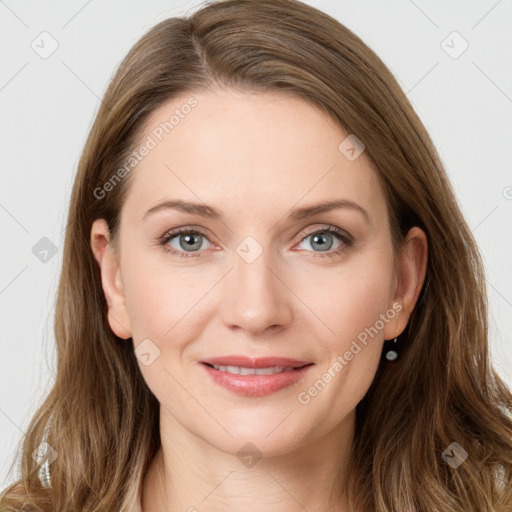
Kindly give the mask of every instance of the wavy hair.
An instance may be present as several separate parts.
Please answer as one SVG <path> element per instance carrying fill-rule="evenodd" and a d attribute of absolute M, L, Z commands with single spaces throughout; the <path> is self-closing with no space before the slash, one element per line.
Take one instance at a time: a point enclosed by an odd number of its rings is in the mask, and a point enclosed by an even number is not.
<path fill-rule="evenodd" d="M 386 195 L 394 247 L 398 249 L 410 227 L 419 225 L 427 235 L 429 254 L 425 282 L 405 333 L 401 334 L 402 355 L 395 363 L 382 359 L 370 388 L 356 408 L 356 431 L 347 480 L 339 479 L 330 499 L 335 503 L 340 489 L 350 490 L 357 507 L 366 512 L 426 512 L 511 511 L 512 505 L 512 394 L 491 365 L 488 342 L 487 303 L 483 265 L 474 239 L 463 217 L 445 171 L 429 135 L 391 72 L 375 53 L 344 25 L 317 9 L 295 0 L 229 0 L 208 3 L 189 16 L 165 19 L 147 32 L 132 48 L 117 69 L 107 89 L 81 155 L 71 195 L 55 314 L 57 370 L 53 386 L 33 417 L 21 444 L 20 477 L 0 495 L 0 507 L 7 511 L 129 511 L 141 487 L 142 477 L 159 447 L 159 404 L 141 376 L 132 344 L 116 336 L 109 327 L 99 268 L 90 246 L 91 223 L 100 217 L 107 220 L 113 241 L 117 240 L 121 208 L 134 174 L 128 175 L 100 200 L 95 193 L 123 165 L 140 140 L 142 125 L 155 110 L 176 96 L 219 86 L 254 92 L 277 89 L 299 97 L 329 115 L 343 130 L 355 134 L 364 144 Z M 39 478 L 40 467 L 31 455 L 42 441 L 46 426 L 47 440 L 58 456 L 49 466 L 52 487 Z M 443 454 L 455 442 L 467 452 L 467 459 L 455 469 Z"/>

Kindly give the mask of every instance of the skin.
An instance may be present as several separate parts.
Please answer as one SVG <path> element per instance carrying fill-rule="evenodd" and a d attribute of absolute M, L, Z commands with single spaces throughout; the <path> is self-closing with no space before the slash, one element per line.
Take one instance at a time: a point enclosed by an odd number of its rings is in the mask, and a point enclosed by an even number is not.
<path fill-rule="evenodd" d="M 148 367 L 138 360 L 144 379 L 161 404 L 160 429 L 162 444 L 143 481 L 142 510 L 254 511 L 326 511 L 328 495 L 337 472 L 343 473 L 354 433 L 355 407 L 369 388 L 377 369 L 384 339 L 393 339 L 404 330 L 424 281 L 427 255 L 426 235 L 418 227 L 412 228 L 401 251 L 393 253 L 386 201 L 375 172 L 364 152 L 352 162 L 337 149 L 347 134 L 327 116 L 303 100 L 283 92 L 245 93 L 228 89 L 217 89 L 194 95 L 199 104 L 133 169 L 133 182 L 122 209 L 117 253 L 113 251 L 105 221 L 98 218 L 91 229 L 91 245 L 101 270 L 103 289 L 109 305 L 109 323 L 114 333 L 136 347 L 148 337 L 161 353 Z M 290 357 L 316 363 L 299 383 L 264 397 L 243 397 L 216 385 L 198 362 L 209 357 L 234 354 Z M 298 402 L 298 394 L 309 389 L 350 347 L 353 340 L 396 303 L 403 307 L 307 405 Z M 201 230 L 199 257 L 180 257 L 166 252 L 157 239 L 170 230 L 181 227 Z M 171 198 L 206 203 L 223 212 L 223 221 L 168 209 L 142 218 L 158 202 Z M 355 208 L 341 208 L 299 220 L 287 218 L 291 209 L 342 197 L 366 209 L 369 220 Z M 143 140 L 192 95 L 188 93 L 161 106 L 146 123 Z M 250 234 L 264 252 L 250 264 L 235 249 Z M 251 467 L 245 466 L 236 453 L 250 441 L 263 457 Z M 355 241 L 350 246 L 323 230 L 332 225 L 349 233 Z M 178 235 L 166 246 L 190 255 Z M 319 231 L 324 234 L 324 252 L 309 234 Z M 348 510 L 348 503 L 342 500 L 338 511 Z M 344 250 L 332 257 L 325 256 L 340 247 Z"/>

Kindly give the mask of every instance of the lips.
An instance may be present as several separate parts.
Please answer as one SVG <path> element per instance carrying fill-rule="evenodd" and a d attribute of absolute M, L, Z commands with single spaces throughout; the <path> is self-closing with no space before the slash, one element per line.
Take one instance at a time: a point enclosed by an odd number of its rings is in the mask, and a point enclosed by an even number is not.
<path fill-rule="evenodd" d="M 211 358 L 202 362 L 202 366 L 215 383 L 232 392 L 243 396 L 258 397 L 270 394 L 297 383 L 314 364 L 313 362 L 280 357 L 251 358 L 244 356 L 225 356 L 216 358 Z"/>

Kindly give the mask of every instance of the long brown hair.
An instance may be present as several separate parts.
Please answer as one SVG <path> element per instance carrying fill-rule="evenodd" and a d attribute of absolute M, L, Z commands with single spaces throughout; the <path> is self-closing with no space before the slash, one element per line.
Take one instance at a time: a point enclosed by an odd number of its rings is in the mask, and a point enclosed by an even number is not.
<path fill-rule="evenodd" d="M 20 479 L 4 491 L 0 500 L 2 510 L 127 511 L 140 489 L 142 477 L 159 446 L 159 405 L 142 378 L 131 342 L 118 338 L 109 328 L 99 269 L 90 246 L 90 229 L 95 218 L 106 218 L 115 241 L 118 228 L 120 210 L 131 182 L 130 173 L 100 199 L 97 192 L 125 162 L 140 141 L 141 129 L 150 114 L 173 97 L 219 85 L 254 91 L 278 89 L 300 97 L 323 111 L 349 133 L 355 134 L 364 144 L 386 193 L 395 248 L 399 248 L 408 229 L 416 224 L 426 232 L 429 248 L 426 280 L 402 340 L 403 348 L 399 361 L 382 361 L 370 388 L 356 409 L 356 431 L 348 481 L 338 481 L 353 493 L 354 502 L 364 512 L 510 511 L 512 506 L 512 395 L 489 362 L 486 290 L 482 262 L 474 240 L 463 217 L 436 150 L 403 91 L 383 62 L 353 33 L 331 17 L 303 3 L 291 0 L 229 0 L 207 4 L 189 17 L 170 18 L 156 25 L 136 43 L 119 67 L 106 92 L 80 159 L 70 202 L 55 319 L 58 365 L 54 386 L 33 417 L 23 441 Z M 39 445 L 48 422 L 48 442 L 58 455 L 50 467 L 52 487 L 42 487 L 32 453 Z M 457 468 L 442 454 L 452 454 L 456 442 L 468 455 Z"/>

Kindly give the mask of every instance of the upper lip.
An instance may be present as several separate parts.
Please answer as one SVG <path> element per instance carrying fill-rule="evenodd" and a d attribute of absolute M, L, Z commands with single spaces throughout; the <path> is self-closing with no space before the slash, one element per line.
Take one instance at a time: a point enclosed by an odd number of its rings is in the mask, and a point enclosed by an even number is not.
<path fill-rule="evenodd" d="M 263 358 L 250 357 L 239 355 L 234 355 L 232 356 L 224 356 L 206 359 L 200 362 L 218 366 L 232 366 L 248 368 L 289 367 L 299 368 L 312 363 L 311 361 L 305 361 L 282 357 L 261 357 Z"/>

